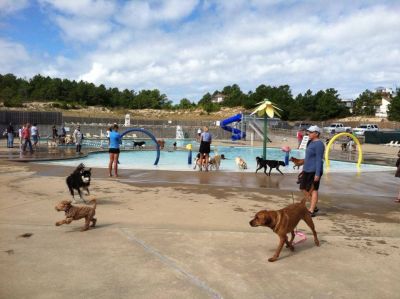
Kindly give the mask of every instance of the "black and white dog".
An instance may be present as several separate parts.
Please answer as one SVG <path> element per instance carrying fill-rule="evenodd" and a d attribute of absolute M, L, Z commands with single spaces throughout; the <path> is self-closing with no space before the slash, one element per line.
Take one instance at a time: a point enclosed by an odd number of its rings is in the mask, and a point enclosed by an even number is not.
<path fill-rule="evenodd" d="M 85 169 L 85 167 L 83 163 L 82 163 L 78 165 L 78 166 L 71 175 L 70 175 L 66 178 L 66 182 L 70 192 L 75 202 L 74 193 L 74 189 L 77 190 L 79 195 L 82 200 L 86 203 L 82 196 L 80 189 L 81 188 L 86 190 L 87 191 L 87 195 L 90 195 L 89 188 L 89 187 L 91 180 L 91 168 L 87 169 Z"/>
<path fill-rule="evenodd" d="M 279 168 L 281 166 L 285 166 L 285 164 L 283 161 L 273 160 L 264 160 L 264 159 L 260 157 L 256 157 L 257 165 L 256 173 L 262 168 L 264 168 L 264 172 L 265 174 L 270 176 L 272 169 L 274 168 L 278 171 L 283 175 Z M 269 173 L 267 174 L 266 172 L 268 167 L 270 167 Z"/>
<path fill-rule="evenodd" d="M 137 141 L 139 142 L 133 141 L 133 148 L 140 147 L 138 148 L 143 147 L 144 147 L 146 142 L 144 141 Z"/>

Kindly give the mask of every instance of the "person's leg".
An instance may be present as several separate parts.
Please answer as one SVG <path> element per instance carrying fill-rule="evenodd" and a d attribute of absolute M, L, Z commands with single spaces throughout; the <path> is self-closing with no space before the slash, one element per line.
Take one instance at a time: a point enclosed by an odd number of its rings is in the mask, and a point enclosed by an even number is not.
<path fill-rule="evenodd" d="M 110 178 L 112 175 L 112 166 L 114 162 L 114 155 L 113 153 L 109 153 L 109 167 L 108 165 L 109 173 Z"/>
<path fill-rule="evenodd" d="M 114 172 L 116 177 L 118 177 L 118 166 L 119 154 L 114 154 L 115 158 L 114 159 Z"/>
<path fill-rule="evenodd" d="M 206 158 L 204 158 L 205 162 L 205 170 L 208 171 L 208 165 L 209 159 L 209 155 L 207 152 L 204 157 Z"/>
<path fill-rule="evenodd" d="M 310 210 L 309 210 L 312 214 L 314 211 L 314 210 L 316 207 L 318 200 L 318 190 L 313 190 L 311 195 L 311 199 Z"/>
<path fill-rule="evenodd" d="M 31 152 L 32 154 L 33 150 L 32 144 L 30 139 L 27 139 L 30 152 Z"/>

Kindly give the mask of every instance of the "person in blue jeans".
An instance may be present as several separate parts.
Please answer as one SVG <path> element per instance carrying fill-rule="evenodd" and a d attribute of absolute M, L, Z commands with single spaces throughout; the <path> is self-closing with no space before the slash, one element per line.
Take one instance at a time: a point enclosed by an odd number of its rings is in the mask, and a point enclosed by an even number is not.
<path fill-rule="evenodd" d="M 121 136 L 118 132 L 119 128 L 117 124 L 113 124 L 111 132 L 110 130 L 109 139 L 109 158 L 110 156 L 108 170 L 109 168 L 109 176 L 112 177 L 112 169 L 114 165 L 114 173 L 117 178 L 118 176 L 118 161 L 120 152 Z"/>
<path fill-rule="evenodd" d="M 325 146 L 323 142 L 319 138 L 321 130 L 318 126 L 312 126 L 307 129 L 307 133 L 309 137 L 309 142 L 306 149 L 305 158 L 303 167 L 303 171 L 302 175 L 300 179 L 300 188 L 307 196 L 313 185 L 313 189 L 311 193 L 311 202 L 310 206 L 309 211 L 312 217 L 314 217 L 318 211 L 317 205 L 318 199 L 318 192 L 320 184 L 320 180 L 323 173 L 323 161 Z"/>
<path fill-rule="evenodd" d="M 9 126 L 7 128 L 7 147 L 9 148 L 13 148 L 14 134 L 14 129 L 11 122 L 10 124 L 9 122 Z"/>

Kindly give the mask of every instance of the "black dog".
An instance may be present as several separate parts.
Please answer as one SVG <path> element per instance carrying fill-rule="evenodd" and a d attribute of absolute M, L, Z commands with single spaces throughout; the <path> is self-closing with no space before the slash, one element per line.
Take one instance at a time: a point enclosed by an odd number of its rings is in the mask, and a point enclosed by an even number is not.
<path fill-rule="evenodd" d="M 81 194 L 80 188 L 84 189 L 87 191 L 87 195 L 91 195 L 88 188 L 90 184 L 91 178 L 91 168 L 87 169 L 85 169 L 84 163 L 80 163 L 73 173 L 66 178 L 66 182 L 70 192 L 74 200 L 75 200 L 74 195 L 74 189 L 77 190 L 79 195 L 82 200 L 86 203 Z"/>
<path fill-rule="evenodd" d="M 270 176 L 272 169 L 274 168 L 278 171 L 283 175 L 283 174 L 279 169 L 280 166 L 285 166 L 285 164 L 283 161 L 273 160 L 264 160 L 264 159 L 260 157 L 256 157 L 257 165 L 256 173 L 262 168 L 264 168 L 264 172 L 265 174 Z M 267 174 L 266 172 L 268 167 L 270 167 L 269 173 Z"/>
<path fill-rule="evenodd" d="M 144 146 L 146 142 L 144 141 L 140 141 L 138 142 L 134 141 L 133 144 L 133 148 L 136 148 L 138 146 L 139 147 L 143 147 Z"/>

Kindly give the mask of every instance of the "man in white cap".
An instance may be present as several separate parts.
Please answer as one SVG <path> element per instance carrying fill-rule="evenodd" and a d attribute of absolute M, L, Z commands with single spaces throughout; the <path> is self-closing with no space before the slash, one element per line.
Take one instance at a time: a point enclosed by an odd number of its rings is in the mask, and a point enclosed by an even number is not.
<path fill-rule="evenodd" d="M 306 149 L 305 159 L 303 169 L 303 175 L 300 180 L 300 189 L 307 195 L 313 185 L 313 189 L 311 195 L 311 202 L 310 206 L 309 211 L 312 217 L 316 216 L 318 209 L 316 206 L 318 201 L 318 191 L 321 177 L 323 173 L 323 161 L 325 146 L 323 142 L 319 138 L 321 131 L 319 127 L 314 125 L 307 128 L 307 133 L 309 137 L 309 141 L 308 145 Z"/>

